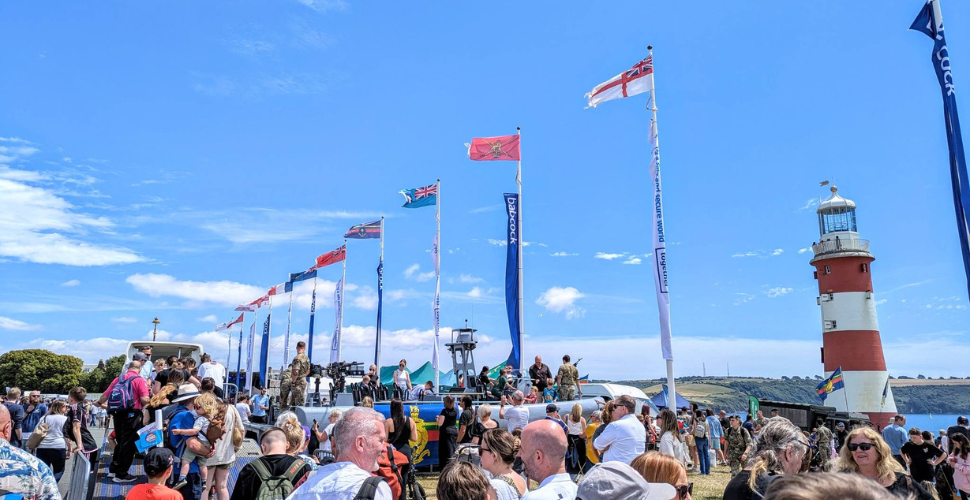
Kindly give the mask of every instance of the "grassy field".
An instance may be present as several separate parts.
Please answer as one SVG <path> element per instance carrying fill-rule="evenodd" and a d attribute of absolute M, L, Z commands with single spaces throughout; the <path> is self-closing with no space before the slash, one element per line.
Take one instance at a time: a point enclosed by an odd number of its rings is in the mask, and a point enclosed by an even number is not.
<path fill-rule="evenodd" d="M 694 486 L 692 498 L 695 500 L 721 500 L 726 486 L 730 479 L 730 468 L 726 466 L 713 467 L 710 476 L 703 476 L 693 473 L 688 473 L 688 480 L 694 482 Z M 438 478 L 437 474 L 431 475 L 419 475 L 418 480 L 424 488 L 429 500 L 437 498 L 435 494 Z M 536 488 L 537 484 L 533 482 L 531 487 Z"/>
<path fill-rule="evenodd" d="M 890 381 L 891 387 L 931 386 L 957 386 L 970 385 L 970 380 L 964 379 L 952 379 L 940 380 L 936 379 L 932 380 L 926 379 L 894 379 Z"/>

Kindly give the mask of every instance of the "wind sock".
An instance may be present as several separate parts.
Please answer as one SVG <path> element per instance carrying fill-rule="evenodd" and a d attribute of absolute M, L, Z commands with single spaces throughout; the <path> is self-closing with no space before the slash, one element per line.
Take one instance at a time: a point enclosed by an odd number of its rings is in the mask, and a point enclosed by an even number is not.
<path fill-rule="evenodd" d="M 952 73 L 950 60 L 945 38 L 941 12 L 938 0 L 928 0 L 910 28 L 924 33 L 934 40 L 934 46 L 931 55 L 931 61 L 934 67 L 942 93 L 949 157 L 952 193 L 956 215 L 958 234 L 961 245 L 963 260 L 968 283 L 968 290 L 970 290 L 970 227 L 967 222 L 970 218 L 970 181 L 967 170 Z"/>
<path fill-rule="evenodd" d="M 428 186 L 410 189 L 406 189 L 399 192 L 405 197 L 404 208 L 418 208 L 428 206 L 433 206 L 437 205 L 437 201 L 438 187 L 436 183 Z"/>
<path fill-rule="evenodd" d="M 314 266 L 310 268 L 307 272 L 331 265 L 345 260 L 346 256 L 346 244 L 340 247 L 317 257 Z"/>

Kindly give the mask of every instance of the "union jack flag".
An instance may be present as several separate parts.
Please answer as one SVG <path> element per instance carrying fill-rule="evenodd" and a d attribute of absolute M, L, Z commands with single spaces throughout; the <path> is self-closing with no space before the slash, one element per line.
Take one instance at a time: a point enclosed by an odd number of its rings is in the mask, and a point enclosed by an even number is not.
<path fill-rule="evenodd" d="M 409 208 L 416 208 L 426 206 L 432 206 L 436 205 L 438 190 L 437 183 L 427 186 L 403 190 L 399 192 L 405 197 L 405 203 L 402 207 Z"/>
<path fill-rule="evenodd" d="M 437 194 L 437 184 L 428 186 L 420 187 L 415 189 L 414 198 L 419 199 L 429 196 Z"/>

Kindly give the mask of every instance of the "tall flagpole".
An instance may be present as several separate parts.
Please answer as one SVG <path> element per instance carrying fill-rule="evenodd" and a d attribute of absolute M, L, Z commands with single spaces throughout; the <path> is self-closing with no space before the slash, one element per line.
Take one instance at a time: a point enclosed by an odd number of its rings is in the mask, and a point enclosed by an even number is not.
<path fill-rule="evenodd" d="M 669 339 L 669 297 L 666 291 L 666 265 L 665 244 L 661 233 L 659 243 L 655 241 L 654 249 L 655 279 L 657 284 L 657 298 L 660 305 L 661 339 L 667 371 L 667 384 L 669 388 L 670 398 L 676 406 L 676 390 L 673 363 L 672 349 Z M 656 202 L 659 213 L 655 216 L 659 219 L 654 224 L 655 235 L 658 227 L 663 228 L 661 187 L 661 175 L 659 153 L 659 138 L 657 122 L 656 90 L 654 80 L 654 70 L 649 73 L 650 83 L 650 98 L 647 103 L 647 108 L 652 112 L 650 138 L 653 156 L 652 161 L 655 165 L 656 172 L 654 182 Z M 648 46 L 648 52 L 652 65 L 652 46 Z M 663 266 L 664 277 L 659 276 L 660 270 L 659 266 Z M 664 311 L 664 302 L 666 302 L 666 315 Z M 666 340 L 664 329 L 666 328 Z M 663 252 L 662 256 L 657 254 Z"/>
<path fill-rule="evenodd" d="M 435 342 L 432 355 L 433 359 L 434 377 L 434 386 L 436 391 L 441 392 L 439 382 L 440 377 L 439 372 L 439 340 L 440 318 L 440 270 L 441 248 L 440 232 L 441 224 L 441 198 L 440 179 L 437 179 L 436 194 L 436 214 L 437 230 L 436 234 L 437 256 L 435 273 L 436 275 L 436 286 L 434 302 L 433 306 Z"/>
<path fill-rule="evenodd" d="M 383 214 L 380 221 L 380 252 L 378 293 L 380 293 L 378 305 L 378 319 L 376 327 L 376 336 L 375 359 L 374 363 L 377 367 L 379 377 L 381 365 L 381 350 L 382 334 L 381 330 L 382 302 L 383 274 L 384 242 L 384 218 Z"/>
<path fill-rule="evenodd" d="M 258 306 L 257 309 L 254 313 L 254 323 L 250 331 L 250 337 L 247 346 L 247 361 L 246 368 L 247 372 L 246 381 L 246 390 L 248 395 L 252 397 L 253 367 L 253 361 L 255 342 L 255 327 L 258 323 Z"/>
<path fill-rule="evenodd" d="M 230 326 L 228 336 L 228 348 L 226 368 L 227 372 L 228 372 L 230 366 L 231 358 L 232 331 Z"/>
<path fill-rule="evenodd" d="M 517 127 L 517 134 L 519 137 L 519 159 L 517 163 L 517 173 L 516 180 L 518 187 L 518 202 L 517 229 L 519 233 L 519 240 L 517 260 L 518 260 L 518 288 L 519 310 L 519 361 L 520 365 L 524 364 L 526 359 L 524 352 L 524 316 L 525 318 L 524 303 L 523 250 L 525 243 L 522 230 L 522 215 L 523 211 L 522 204 L 521 155 L 521 127 Z M 519 370 L 523 369 L 523 366 L 514 367 Z"/>
<path fill-rule="evenodd" d="M 295 294 L 295 282 L 294 284 L 294 288 L 290 291 L 287 328 L 284 339 L 284 348 L 283 355 L 284 357 L 282 366 L 285 367 L 288 365 L 288 356 L 290 333 L 291 327 L 292 309 L 293 297 Z"/>
<path fill-rule="evenodd" d="M 338 312 L 339 316 L 338 320 L 341 332 L 341 337 L 337 345 L 337 360 L 340 360 L 342 337 L 343 313 L 344 297 L 343 295 L 345 290 L 341 290 L 341 300 L 340 309 Z M 347 255 L 346 248 L 347 240 L 344 238 L 344 254 L 341 284 L 345 287 L 346 267 Z"/>

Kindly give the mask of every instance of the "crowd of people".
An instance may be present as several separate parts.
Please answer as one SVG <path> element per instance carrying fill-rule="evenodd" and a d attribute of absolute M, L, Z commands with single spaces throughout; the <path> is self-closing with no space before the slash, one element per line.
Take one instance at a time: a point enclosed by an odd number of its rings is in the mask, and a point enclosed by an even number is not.
<path fill-rule="evenodd" d="M 807 433 L 776 412 L 742 416 L 695 407 L 662 410 L 656 415 L 628 395 L 605 401 L 586 418 L 580 403 L 568 403 L 582 394 L 577 371 L 566 355 L 555 377 L 538 355 L 527 373 L 536 389 L 531 397 L 520 392 L 508 371 L 493 381 L 485 369 L 478 383 L 497 399 L 485 401 L 447 396 L 435 423 L 439 426 L 437 499 L 446 500 L 643 499 L 690 500 L 694 491 L 688 472 L 707 476 L 713 467 L 730 467 L 732 477 L 724 493 L 724 499 L 905 498 L 920 500 L 970 496 L 970 425 L 965 417 L 938 435 L 906 426 L 906 418 L 899 414 L 880 433 L 867 424 L 848 429 L 843 422 L 831 429 L 821 424 Z M 270 399 L 263 388 L 255 396 L 224 399 L 221 388 L 226 369 L 205 355 L 198 367 L 192 358 L 151 361 L 151 346 L 135 354 L 104 393 L 91 402 L 84 387 L 72 388 L 66 399 L 44 398 L 36 390 L 23 397 L 19 388 L 8 389 L 0 410 L 0 492 L 31 500 L 59 500 L 58 484 L 71 457 L 85 455 L 95 464 L 100 447 L 88 429 L 104 425 L 107 414 L 113 419 L 108 476 L 115 483 L 144 482 L 129 490 L 129 500 L 364 499 L 398 500 L 407 495 L 412 459 L 411 443 L 418 441 L 418 427 L 399 398 L 391 399 L 389 419 L 366 405 L 328 412 L 328 422 L 306 426 L 289 410 L 269 422 Z M 229 473 L 249 421 L 273 425 L 260 436 L 261 456 L 246 464 L 230 489 Z M 284 377 L 289 384 L 280 409 L 301 404 L 309 367 L 302 341 Z M 164 444 L 138 454 L 138 429 L 156 420 L 159 411 L 165 428 Z M 403 359 L 392 379 L 405 399 L 426 386 L 413 387 Z M 546 402 L 544 419 L 530 421 L 529 402 Z M 144 478 L 139 482 L 132 464 L 141 455 Z M 366 386 L 379 382 L 376 365 L 371 367 Z M 395 476 L 387 478 L 388 463 Z"/>

